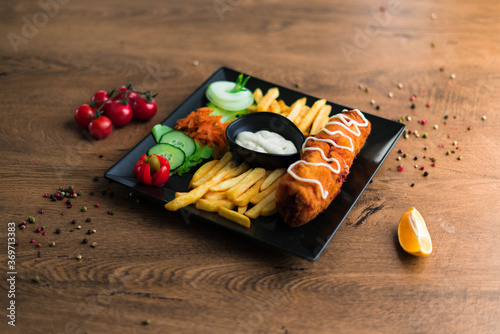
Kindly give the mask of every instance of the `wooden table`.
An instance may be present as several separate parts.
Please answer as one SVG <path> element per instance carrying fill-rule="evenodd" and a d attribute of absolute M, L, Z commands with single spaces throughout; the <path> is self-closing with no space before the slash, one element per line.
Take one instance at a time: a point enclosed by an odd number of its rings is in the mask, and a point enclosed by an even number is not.
<path fill-rule="evenodd" d="M 0 234 L 2 273 L 1 283 L 2 333 L 397 333 L 498 333 L 500 328 L 499 169 L 500 36 L 499 2 L 419 1 L 247 1 L 227 0 L 176 2 L 25 0 L 3 1 L 0 6 L 2 41 L 0 45 L 1 129 L 1 212 L 4 226 Z M 392 119 L 403 119 L 409 130 L 420 132 L 401 139 L 316 263 L 276 251 L 194 218 L 185 221 L 182 215 L 134 200 L 122 186 L 108 183 L 101 175 L 137 143 L 220 66 L 227 66 L 292 89 Z M 104 141 L 93 140 L 73 122 L 73 111 L 99 89 L 109 89 L 129 82 L 158 93 L 159 111 L 153 120 L 116 129 Z M 413 205 L 423 214 L 435 246 L 432 254 L 424 259 L 407 255 L 397 243 L 397 227 L 402 213 Z M 19 223 L 31 216 L 37 221 L 23 230 L 15 228 L 15 268 L 7 267 L 7 223 Z M 52 202 L 43 195 L 71 185 L 83 193 L 67 208 L 64 202 Z M 15 301 L 15 328 L 8 324 L 9 306 Z M 45 225 L 48 235 L 33 232 Z M 401 149 L 409 156 L 397 161 Z M 431 156 L 438 160 L 432 168 Z"/>

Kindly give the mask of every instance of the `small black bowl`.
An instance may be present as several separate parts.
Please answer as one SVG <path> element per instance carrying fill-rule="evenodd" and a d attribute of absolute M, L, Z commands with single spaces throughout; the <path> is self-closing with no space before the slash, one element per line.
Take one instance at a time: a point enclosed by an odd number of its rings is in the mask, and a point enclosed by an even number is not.
<path fill-rule="evenodd" d="M 240 159 L 246 162 L 253 167 L 261 167 L 267 169 L 274 169 L 282 167 L 287 167 L 291 164 L 299 159 L 300 155 L 300 151 L 305 138 L 296 125 L 287 118 L 279 114 L 268 112 L 254 112 L 243 116 L 235 120 L 228 125 L 226 129 L 226 136 L 231 149 Z M 242 147 L 235 142 L 236 137 L 240 132 L 245 131 L 256 132 L 261 130 L 266 130 L 277 133 L 293 143 L 297 149 L 298 153 L 282 155 L 258 152 Z"/>

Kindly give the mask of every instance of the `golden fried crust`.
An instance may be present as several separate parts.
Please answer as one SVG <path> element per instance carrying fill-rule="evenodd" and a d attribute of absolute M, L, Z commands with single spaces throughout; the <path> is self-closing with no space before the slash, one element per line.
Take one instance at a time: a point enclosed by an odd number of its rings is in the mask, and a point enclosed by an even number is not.
<path fill-rule="evenodd" d="M 335 173 L 325 166 L 308 165 L 302 162 L 295 165 L 291 170 L 299 177 L 318 180 L 328 192 L 327 199 L 323 199 L 320 188 L 317 184 L 299 181 L 288 173 L 282 178 L 276 193 L 276 203 L 278 211 L 286 223 L 293 227 L 300 226 L 310 221 L 327 208 L 340 191 L 342 185 L 348 174 L 354 159 L 363 146 L 371 130 L 371 124 L 365 127 L 359 127 L 361 134 L 357 137 L 339 124 L 330 124 L 325 128 L 331 132 L 338 130 L 351 138 L 354 148 L 353 152 L 347 149 L 337 147 L 329 143 L 315 140 L 308 140 L 306 147 L 314 146 L 320 148 L 327 158 L 334 158 L 340 163 L 340 173 Z M 351 146 L 349 139 L 339 134 L 332 135 L 322 131 L 314 138 L 329 139 L 341 146 Z M 325 162 L 319 151 L 315 150 L 306 150 L 301 152 L 301 160 L 308 162 Z M 345 115 L 359 123 L 363 123 L 363 120 L 356 111 L 345 111 Z M 335 162 L 328 162 L 335 169 L 339 168 Z M 357 131 L 356 125 L 352 125 L 350 129 Z M 339 120 L 333 118 L 329 121 Z"/>

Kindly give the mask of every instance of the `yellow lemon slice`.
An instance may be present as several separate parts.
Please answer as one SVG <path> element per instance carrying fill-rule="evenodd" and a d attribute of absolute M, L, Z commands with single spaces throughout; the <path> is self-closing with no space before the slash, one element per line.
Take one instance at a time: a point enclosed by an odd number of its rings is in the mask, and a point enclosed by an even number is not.
<path fill-rule="evenodd" d="M 432 251 L 432 242 L 424 220 L 420 213 L 413 207 L 411 207 L 403 214 L 398 227 L 398 236 L 399 242 L 403 249 L 410 254 L 418 256 L 428 256 Z"/>

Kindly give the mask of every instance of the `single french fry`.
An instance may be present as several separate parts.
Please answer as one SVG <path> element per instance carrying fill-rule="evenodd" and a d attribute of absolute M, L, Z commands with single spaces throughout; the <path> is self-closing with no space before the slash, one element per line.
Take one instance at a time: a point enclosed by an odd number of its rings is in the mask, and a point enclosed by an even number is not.
<path fill-rule="evenodd" d="M 320 110 L 325 105 L 326 101 L 325 99 L 319 99 L 321 100 L 317 100 L 309 110 L 303 117 L 298 126 L 300 130 L 304 133 L 308 133 L 312 123 Z"/>
<path fill-rule="evenodd" d="M 251 198 L 255 196 L 259 193 L 261 185 L 265 178 L 264 176 L 260 179 L 253 185 L 247 190 L 235 199 L 232 201 L 238 206 L 245 206 L 249 203 Z"/>
<path fill-rule="evenodd" d="M 228 209 L 232 209 L 236 206 L 233 202 L 226 199 L 213 200 L 205 199 L 202 198 L 196 201 L 196 208 L 203 211 L 212 212 L 218 212 L 219 207 L 224 207 Z"/>
<path fill-rule="evenodd" d="M 281 110 L 279 104 L 276 100 L 272 100 L 270 107 L 270 111 L 276 113 L 281 113 Z"/>
<path fill-rule="evenodd" d="M 209 171 L 205 173 L 202 177 L 197 180 L 193 182 L 191 182 L 191 187 L 195 188 L 206 182 L 211 179 L 225 166 L 232 160 L 232 153 L 229 151 L 224 154 L 224 155 L 213 167 L 209 169 Z"/>
<path fill-rule="evenodd" d="M 249 201 L 253 204 L 256 204 L 260 202 L 271 193 L 276 191 L 277 188 L 281 179 L 281 177 L 276 180 L 269 186 L 264 190 L 260 192 Z"/>
<path fill-rule="evenodd" d="M 250 219 L 246 216 L 235 211 L 228 209 L 224 207 L 219 207 L 218 212 L 219 215 L 238 224 L 247 228 L 250 228 L 251 224 Z"/>
<path fill-rule="evenodd" d="M 330 113 L 332 108 L 331 105 L 326 105 L 321 108 L 321 109 L 313 123 L 309 134 L 312 135 L 316 135 L 328 122 Z"/>
<path fill-rule="evenodd" d="M 261 178 L 265 176 L 266 170 L 262 168 L 254 168 L 240 183 L 236 185 L 231 188 L 226 192 L 228 199 L 234 200 L 240 195 L 248 189 Z"/>
<path fill-rule="evenodd" d="M 209 192 L 206 193 L 203 197 L 203 198 L 212 200 L 225 199 L 227 198 L 226 193 L 225 191 L 211 191 L 209 188 Z"/>
<path fill-rule="evenodd" d="M 238 206 L 237 211 L 238 213 L 243 214 L 247 211 L 248 207 L 247 205 L 243 206 Z"/>
<path fill-rule="evenodd" d="M 183 196 L 187 194 L 187 192 L 176 192 L 175 195 L 176 198 L 179 197 Z"/>
<path fill-rule="evenodd" d="M 257 105 L 257 111 L 269 111 L 272 101 L 276 99 L 279 95 L 279 91 L 278 88 L 270 88 L 266 93 L 261 100 Z"/>
<path fill-rule="evenodd" d="M 199 181 L 198 180 L 201 178 L 216 165 L 219 160 L 211 160 L 200 167 L 194 174 L 190 182 L 189 188 L 190 187 L 191 189 L 193 182 Z"/>
<path fill-rule="evenodd" d="M 257 104 L 261 101 L 263 97 L 263 93 L 261 89 L 259 88 L 257 88 L 253 93 L 253 97 L 256 104 Z"/>
<path fill-rule="evenodd" d="M 280 108 L 281 114 L 287 114 L 289 112 L 290 108 L 291 107 L 287 106 L 285 102 L 281 99 L 279 101 L 278 99 L 278 104 Z"/>
<path fill-rule="evenodd" d="M 284 168 L 277 168 L 270 173 L 263 182 L 260 187 L 260 191 L 262 191 L 269 187 L 272 183 L 282 176 L 286 171 L 286 169 Z"/>
<path fill-rule="evenodd" d="M 288 116 L 289 120 L 295 123 L 295 120 L 296 118 L 299 114 L 302 109 L 303 105 L 304 107 L 306 102 L 307 101 L 305 97 L 300 99 L 299 99 L 293 103 L 290 107 L 290 110 Z"/>
<path fill-rule="evenodd" d="M 310 107 L 305 105 L 306 106 L 303 106 L 299 114 L 296 118 L 294 122 L 297 126 L 298 126 L 304 117 L 309 111 Z"/>
<path fill-rule="evenodd" d="M 262 209 L 260 213 L 260 216 L 270 216 L 278 212 L 275 201 L 272 201 L 269 203 L 264 207 Z"/>
<path fill-rule="evenodd" d="M 205 193 L 208 192 L 209 187 L 216 183 L 212 180 L 192 190 L 183 196 L 177 197 L 173 200 L 165 204 L 165 208 L 170 211 L 176 211 L 182 208 L 195 202 L 199 199 L 202 198 Z"/>
<path fill-rule="evenodd" d="M 244 165 L 242 169 L 247 169 L 242 171 L 242 174 L 240 174 L 233 178 L 224 181 L 217 185 L 210 188 L 210 191 L 226 191 L 230 189 L 232 187 L 236 185 L 248 175 L 251 171 L 249 168 L 248 164 L 244 163 L 240 165 L 240 166 Z"/>
<path fill-rule="evenodd" d="M 246 108 L 246 109 L 251 112 L 257 112 L 257 105 L 253 104 L 249 106 Z"/>
<path fill-rule="evenodd" d="M 262 209 L 268 205 L 270 203 L 275 201 L 275 191 L 273 191 L 261 201 L 257 203 L 257 204 L 243 214 L 250 218 L 255 219 L 261 214 Z"/>

